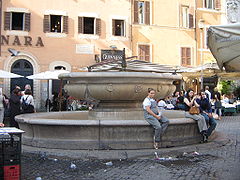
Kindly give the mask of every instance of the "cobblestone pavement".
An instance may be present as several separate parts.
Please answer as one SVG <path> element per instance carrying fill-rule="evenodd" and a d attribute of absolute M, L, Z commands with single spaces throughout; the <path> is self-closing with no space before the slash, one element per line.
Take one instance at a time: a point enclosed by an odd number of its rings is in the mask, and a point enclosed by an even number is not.
<path fill-rule="evenodd" d="M 22 156 L 22 180 L 34 180 L 38 177 L 40 177 L 44 180 L 63 180 L 67 179 L 72 180 L 100 180 L 104 179 L 108 180 L 129 179 L 135 179 L 142 180 L 149 179 L 166 180 L 175 179 L 179 180 L 192 179 L 240 180 L 240 116 L 228 116 L 223 118 L 223 120 L 219 121 L 216 131 L 217 132 L 225 133 L 230 140 L 228 143 L 212 146 L 207 144 L 203 144 L 204 148 L 198 148 L 194 146 L 189 146 L 189 148 L 182 150 L 178 150 L 177 153 L 168 155 L 172 157 L 170 159 L 167 154 L 164 154 L 165 159 L 156 160 L 153 151 L 152 155 L 134 158 L 132 159 L 104 160 L 100 160 L 95 158 L 85 159 L 73 159 L 68 157 L 47 155 L 43 153 L 34 153 L 24 152 Z M 70 168 L 72 162 L 75 166 L 76 164 L 76 168 Z M 112 165 L 106 165 L 107 162 L 112 162 Z M 158 157 L 163 158 L 160 153 Z M 196 151 L 200 154 L 194 153 L 192 152 Z"/>

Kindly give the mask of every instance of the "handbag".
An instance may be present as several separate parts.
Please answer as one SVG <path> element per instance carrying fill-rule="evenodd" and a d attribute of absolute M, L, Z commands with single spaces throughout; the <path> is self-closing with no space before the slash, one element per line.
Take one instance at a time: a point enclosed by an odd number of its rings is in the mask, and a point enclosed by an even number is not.
<path fill-rule="evenodd" d="M 190 114 L 193 115 L 200 114 L 200 111 L 198 107 L 194 106 L 192 106 L 189 111 Z"/>
<path fill-rule="evenodd" d="M 222 108 L 222 104 L 221 101 L 216 101 L 214 104 L 215 108 Z"/>

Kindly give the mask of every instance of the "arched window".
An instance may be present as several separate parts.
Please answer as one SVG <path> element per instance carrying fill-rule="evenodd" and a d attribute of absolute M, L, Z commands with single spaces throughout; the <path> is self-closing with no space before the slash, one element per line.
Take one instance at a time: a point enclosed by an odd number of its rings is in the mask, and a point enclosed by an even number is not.
<path fill-rule="evenodd" d="M 11 92 L 15 87 L 16 85 L 20 86 L 23 91 L 26 84 L 30 84 L 33 89 L 33 80 L 32 80 L 25 78 L 25 77 L 33 74 L 33 68 L 32 64 L 28 61 L 24 59 L 20 59 L 16 61 L 15 61 L 12 66 L 11 68 L 11 72 L 14 73 L 24 76 L 24 77 L 20 78 L 12 78 L 11 81 Z"/>

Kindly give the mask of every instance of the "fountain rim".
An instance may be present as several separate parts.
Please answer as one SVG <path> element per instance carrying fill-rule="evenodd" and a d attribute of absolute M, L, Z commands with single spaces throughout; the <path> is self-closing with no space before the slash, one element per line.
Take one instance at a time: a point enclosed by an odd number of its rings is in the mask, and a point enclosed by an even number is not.
<path fill-rule="evenodd" d="M 150 78 L 157 79 L 161 78 L 165 79 L 180 80 L 182 79 L 182 75 L 178 74 L 166 73 L 145 72 L 70 72 L 72 73 L 68 73 L 60 74 L 59 77 L 60 79 L 77 78 L 98 78 L 128 78 Z"/>

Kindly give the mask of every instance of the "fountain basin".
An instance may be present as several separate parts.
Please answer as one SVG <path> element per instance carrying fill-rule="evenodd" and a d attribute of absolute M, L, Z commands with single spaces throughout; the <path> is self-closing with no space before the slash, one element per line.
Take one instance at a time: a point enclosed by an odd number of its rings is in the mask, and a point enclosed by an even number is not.
<path fill-rule="evenodd" d="M 89 111 L 76 111 L 74 112 L 61 112 L 41 113 L 25 114 L 16 116 L 16 120 L 19 124 L 21 129 L 25 131 L 23 135 L 23 144 L 36 147 L 68 149 L 143 149 L 152 148 L 153 140 L 153 129 L 143 118 L 143 116 L 139 116 L 138 119 L 126 119 L 122 120 L 110 119 L 89 119 Z M 186 118 L 183 111 L 167 110 L 162 113 L 169 118 L 170 122 L 168 129 L 162 138 L 162 147 L 173 146 L 180 146 L 199 143 L 200 137 L 196 121 Z M 137 110 L 139 115 L 143 113 L 141 110 Z"/>
<path fill-rule="evenodd" d="M 120 108 L 125 107 L 123 108 L 129 107 L 127 108 L 139 107 L 147 94 L 148 88 L 154 88 L 156 91 L 156 97 L 157 99 L 166 97 L 174 92 L 176 88 L 172 81 L 183 79 L 181 75 L 173 75 L 169 73 L 128 72 L 72 72 L 74 73 L 62 74 L 58 78 L 69 81 L 69 83 L 64 86 L 64 89 L 72 96 L 79 99 L 93 98 L 100 101 L 99 107 L 107 108 L 111 107 Z"/>

